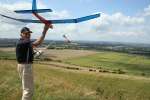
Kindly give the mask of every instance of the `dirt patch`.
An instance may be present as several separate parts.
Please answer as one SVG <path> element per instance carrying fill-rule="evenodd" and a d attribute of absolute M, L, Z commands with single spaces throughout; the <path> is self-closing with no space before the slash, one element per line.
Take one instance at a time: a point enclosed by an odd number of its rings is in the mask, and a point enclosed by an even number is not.
<path fill-rule="evenodd" d="M 15 51 L 15 48 L 10 47 L 8 48 L 0 48 L 0 51 L 8 52 Z"/>
<path fill-rule="evenodd" d="M 97 53 L 99 52 L 84 50 L 45 50 L 44 55 L 55 60 L 62 60 L 67 59 L 80 57 L 85 56 L 92 55 Z"/>

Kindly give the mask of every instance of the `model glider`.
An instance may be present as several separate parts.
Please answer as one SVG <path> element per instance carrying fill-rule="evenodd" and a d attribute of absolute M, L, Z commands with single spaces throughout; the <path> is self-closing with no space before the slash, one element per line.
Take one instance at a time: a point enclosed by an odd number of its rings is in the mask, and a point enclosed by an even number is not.
<path fill-rule="evenodd" d="M 63 37 L 67 43 L 71 43 L 71 41 L 64 33 Z"/>
<path fill-rule="evenodd" d="M 49 24 L 52 29 L 52 24 L 60 24 L 73 23 L 77 23 L 93 19 L 99 17 L 100 17 L 100 13 L 87 16 L 79 18 L 73 19 L 67 19 L 53 20 L 47 20 L 43 17 L 39 15 L 39 13 L 52 12 L 52 10 L 50 9 L 37 9 L 37 5 L 36 0 L 33 0 L 32 5 L 32 10 L 18 10 L 14 11 L 15 13 L 22 14 L 32 14 L 39 20 L 25 19 L 20 19 L 9 16 L 3 15 L 5 14 L 0 14 L 1 16 L 9 19 L 25 23 L 40 23 Z"/>

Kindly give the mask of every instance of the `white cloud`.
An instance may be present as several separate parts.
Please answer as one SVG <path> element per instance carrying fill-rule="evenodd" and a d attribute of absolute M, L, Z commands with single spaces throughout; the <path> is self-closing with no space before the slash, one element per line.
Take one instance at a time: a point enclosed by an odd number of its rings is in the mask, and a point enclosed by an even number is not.
<path fill-rule="evenodd" d="M 144 9 L 144 15 L 146 16 L 150 16 L 150 4 L 148 7 Z"/>
<path fill-rule="evenodd" d="M 0 6 L 3 8 L 7 8 L 8 10 L 12 10 L 13 12 L 13 10 L 26 9 L 30 9 L 31 7 L 31 3 L 27 2 L 19 2 L 11 4 L 6 4 L 0 3 Z"/>
<path fill-rule="evenodd" d="M 117 41 L 130 42 L 134 42 L 138 40 L 142 40 L 144 41 L 137 41 L 140 42 L 150 41 L 148 40 L 144 40 L 147 39 L 147 37 L 148 35 L 150 40 L 150 28 L 146 26 L 148 26 L 150 25 L 150 21 L 149 23 L 144 16 L 126 16 L 121 13 L 116 13 L 111 15 L 106 14 L 102 14 L 102 17 L 97 20 L 90 21 L 89 23 L 91 26 L 91 30 L 95 30 L 95 33 L 97 33 L 97 37 L 99 37 L 98 41 L 99 40 Z M 146 36 L 146 38 L 145 38 L 139 39 L 142 37 L 143 37 Z M 92 31 L 89 33 L 93 33 Z M 110 38 L 111 35 L 111 40 Z M 134 38 L 131 38 L 132 37 Z"/>

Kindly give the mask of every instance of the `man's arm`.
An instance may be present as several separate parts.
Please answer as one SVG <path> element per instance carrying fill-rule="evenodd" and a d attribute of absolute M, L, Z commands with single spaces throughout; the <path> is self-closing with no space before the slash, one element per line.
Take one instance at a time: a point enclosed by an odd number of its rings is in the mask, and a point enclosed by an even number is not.
<path fill-rule="evenodd" d="M 42 34 L 40 37 L 41 38 L 39 38 L 34 42 L 33 42 L 32 46 L 35 47 L 39 46 L 43 41 L 47 32 L 49 28 L 49 27 L 50 26 L 45 24 Z"/>

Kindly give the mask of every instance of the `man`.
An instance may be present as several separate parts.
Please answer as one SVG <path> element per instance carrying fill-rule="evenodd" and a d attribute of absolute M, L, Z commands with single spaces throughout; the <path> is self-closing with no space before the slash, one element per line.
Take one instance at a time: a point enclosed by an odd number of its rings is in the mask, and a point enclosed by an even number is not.
<path fill-rule="evenodd" d="M 17 44 L 16 49 L 16 56 L 18 64 L 18 67 L 19 75 L 22 81 L 22 87 L 23 91 L 22 100 L 32 100 L 33 92 L 33 74 L 32 70 L 33 58 L 33 48 L 39 46 L 43 41 L 48 30 L 50 26 L 45 24 L 41 37 L 34 42 L 31 42 L 30 38 L 31 36 L 32 31 L 30 31 L 30 29 L 26 27 L 25 27 L 21 29 L 21 33 L 20 35 L 21 37 Z"/>

